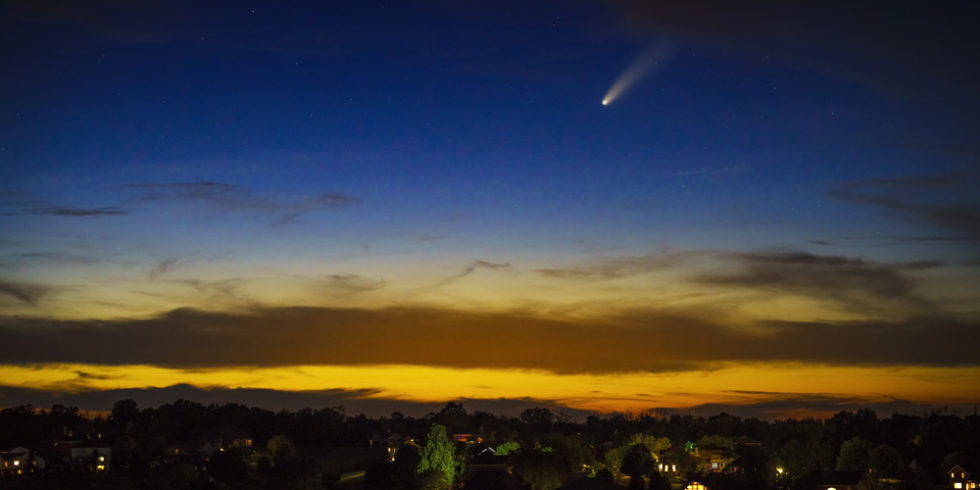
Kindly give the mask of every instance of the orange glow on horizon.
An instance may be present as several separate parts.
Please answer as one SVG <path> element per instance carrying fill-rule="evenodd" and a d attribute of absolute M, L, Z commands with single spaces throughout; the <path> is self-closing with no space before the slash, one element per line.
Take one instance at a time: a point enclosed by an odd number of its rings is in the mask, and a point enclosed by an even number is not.
<path fill-rule="evenodd" d="M 34 366 L 1 366 L 0 375 L 5 385 L 67 392 L 172 386 L 178 384 L 189 384 L 204 388 L 256 388 L 293 391 L 340 389 L 351 390 L 366 389 L 374 390 L 358 397 L 368 399 L 389 399 L 420 402 L 440 402 L 457 399 L 533 398 L 571 408 L 604 412 L 637 412 L 657 408 L 684 409 L 707 403 L 742 405 L 787 399 L 799 396 L 831 396 L 871 403 L 897 399 L 936 404 L 960 404 L 974 402 L 971 381 L 980 377 L 980 368 L 852 367 L 817 366 L 788 363 L 726 364 L 715 370 L 666 373 L 643 373 L 596 375 L 585 374 L 565 375 L 542 371 L 483 369 L 457 369 L 420 366 L 297 366 L 266 368 L 236 367 L 188 370 L 148 366 L 120 366 L 61 364 Z M 797 415 L 821 415 L 808 412 Z"/>

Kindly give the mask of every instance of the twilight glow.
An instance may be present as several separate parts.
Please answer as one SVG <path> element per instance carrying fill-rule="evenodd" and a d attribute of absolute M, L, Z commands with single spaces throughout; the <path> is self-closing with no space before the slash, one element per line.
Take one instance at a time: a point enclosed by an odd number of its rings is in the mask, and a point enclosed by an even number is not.
<path fill-rule="evenodd" d="M 966 410 L 980 402 L 974 383 L 980 376 L 980 204 L 976 163 L 980 105 L 976 33 L 964 16 L 921 4 L 847 8 L 852 22 L 811 23 L 810 18 L 838 19 L 833 6 L 815 2 L 765 20 L 730 5 L 708 10 L 673 2 L 624 1 L 574 7 L 551 1 L 507 9 L 435 3 L 300 3 L 288 9 L 271 2 L 245 6 L 187 3 L 179 18 L 170 2 L 121 7 L 112 2 L 58 6 L 15 1 L 0 7 L 0 32 L 18 50 L 7 53 L 0 153 L 0 405 L 66 403 L 101 411 L 123 396 L 149 404 L 185 398 L 287 408 L 345 405 L 349 411 L 424 413 L 450 399 L 506 413 L 537 404 L 568 411 L 718 411 L 768 417 L 826 414 L 859 407 L 905 412 L 943 406 Z M 945 36 L 918 35 L 938 24 Z"/>

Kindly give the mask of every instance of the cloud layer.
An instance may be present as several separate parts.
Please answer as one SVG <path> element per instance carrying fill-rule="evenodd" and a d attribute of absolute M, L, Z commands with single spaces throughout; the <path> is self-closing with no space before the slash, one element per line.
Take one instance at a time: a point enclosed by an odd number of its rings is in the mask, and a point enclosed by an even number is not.
<path fill-rule="evenodd" d="M 941 318 L 917 318 L 902 322 L 764 322 L 751 331 L 737 329 L 691 314 L 638 311 L 599 321 L 577 321 L 546 319 L 511 314 L 475 313 L 423 308 L 393 308 L 377 310 L 292 307 L 261 309 L 242 314 L 179 310 L 151 319 L 108 321 L 61 321 L 21 318 L 0 319 L 0 357 L 8 364 L 46 363 L 143 364 L 176 367 L 403 364 L 448 367 L 538 369 L 564 373 L 657 372 L 708 368 L 722 361 L 794 361 L 843 365 L 887 365 L 976 366 L 975 348 L 970 343 L 950 340 L 972 338 L 980 325 Z"/>

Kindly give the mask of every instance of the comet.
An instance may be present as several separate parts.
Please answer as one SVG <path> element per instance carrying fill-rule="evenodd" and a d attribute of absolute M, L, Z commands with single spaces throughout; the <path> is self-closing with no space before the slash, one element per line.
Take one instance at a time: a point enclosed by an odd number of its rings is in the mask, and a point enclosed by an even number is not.
<path fill-rule="evenodd" d="M 608 106 L 634 85 L 652 73 L 670 57 L 673 51 L 669 45 L 663 44 L 652 46 L 643 51 L 626 69 L 612 85 L 608 90 L 602 100 L 602 106 Z"/>

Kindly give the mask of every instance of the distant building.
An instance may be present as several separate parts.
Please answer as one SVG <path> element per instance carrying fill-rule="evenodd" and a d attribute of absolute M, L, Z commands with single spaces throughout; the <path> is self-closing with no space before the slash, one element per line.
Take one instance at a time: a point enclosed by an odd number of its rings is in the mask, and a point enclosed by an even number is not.
<path fill-rule="evenodd" d="M 472 478 L 484 471 L 506 471 L 506 457 L 496 455 L 492 448 L 487 448 L 482 451 L 472 458 L 467 465 L 467 477 Z"/>
<path fill-rule="evenodd" d="M 947 474 L 950 486 L 948 487 L 955 490 L 971 490 L 980 489 L 980 481 L 971 478 L 971 473 L 958 464 L 950 469 Z"/>
<path fill-rule="evenodd" d="M 60 441 L 55 444 L 58 450 L 58 454 L 69 463 L 73 472 L 103 473 L 108 471 L 111 467 L 111 456 L 112 448 L 102 440 L 96 441 Z"/>
<path fill-rule="evenodd" d="M 0 475 L 4 478 L 13 478 L 20 477 L 43 471 L 45 467 L 45 461 L 42 457 L 35 455 L 33 451 L 23 447 L 16 447 L 8 451 L 0 452 Z"/>
<path fill-rule="evenodd" d="M 457 433 L 452 436 L 453 440 L 457 442 L 472 443 L 477 443 L 482 442 L 482 438 L 478 437 L 473 434 L 465 433 Z"/>

